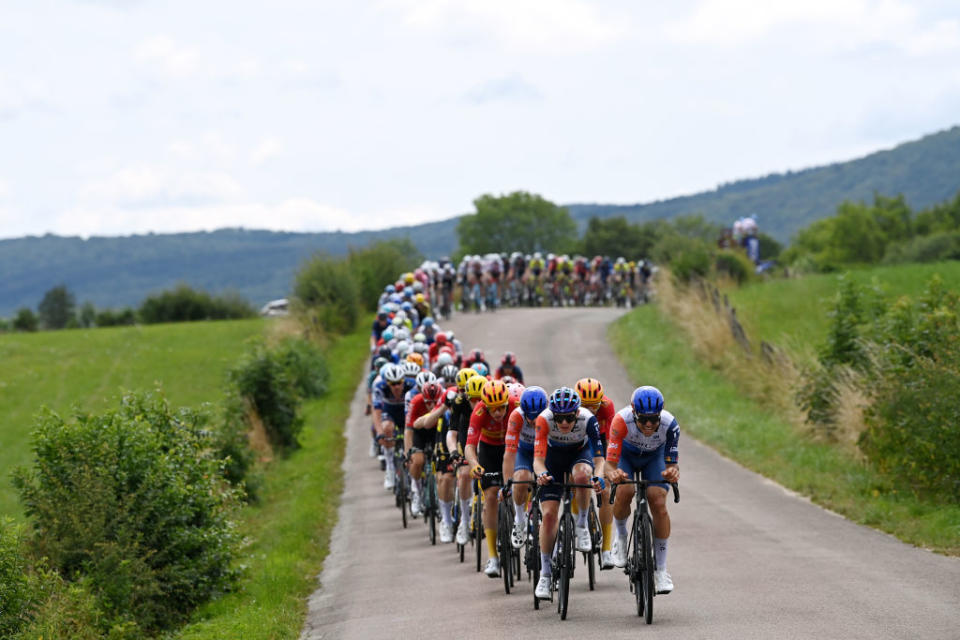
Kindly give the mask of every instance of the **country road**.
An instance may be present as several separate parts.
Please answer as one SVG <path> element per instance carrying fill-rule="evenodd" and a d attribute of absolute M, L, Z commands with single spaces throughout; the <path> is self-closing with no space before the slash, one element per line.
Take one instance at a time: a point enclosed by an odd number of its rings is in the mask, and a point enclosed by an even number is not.
<path fill-rule="evenodd" d="M 713 452 L 684 433 L 685 409 L 665 401 L 680 423 L 681 503 L 668 502 L 673 525 L 668 564 L 676 587 L 673 594 L 656 597 L 652 628 L 639 619 L 621 570 L 599 572 L 596 592 L 589 592 L 581 564 L 571 586 L 569 618 L 562 622 L 550 602 L 534 612 L 531 585 L 524 579 L 508 597 L 500 581 L 487 578 L 469 562 L 459 563 L 454 545 L 430 546 L 422 521 L 416 520 L 404 531 L 391 494 L 382 489 L 382 471 L 368 455 L 368 419 L 363 416 L 363 396 L 359 388 L 352 407 L 344 468 L 348 478 L 330 551 L 317 591 L 312 595 L 302 640 L 334 638 L 481 638 L 634 638 L 638 637 L 768 639 L 891 638 L 960 639 L 960 559 L 944 557 L 905 545 L 890 536 L 853 523 L 820 508 Z M 507 349 L 516 352 L 528 384 L 538 384 L 549 390 L 587 375 L 600 379 L 619 410 L 625 405 L 634 387 L 605 340 L 606 327 L 622 313 L 612 309 L 505 310 L 487 315 L 459 315 L 443 326 L 454 330 L 466 349 L 481 347 L 493 365 Z"/>

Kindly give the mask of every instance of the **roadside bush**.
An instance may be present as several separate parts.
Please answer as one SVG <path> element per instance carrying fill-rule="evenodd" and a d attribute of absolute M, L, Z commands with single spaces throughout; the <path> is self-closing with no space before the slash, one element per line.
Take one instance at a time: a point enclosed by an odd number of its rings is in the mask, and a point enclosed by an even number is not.
<path fill-rule="evenodd" d="M 730 249 L 719 250 L 715 259 L 715 268 L 718 274 L 724 274 L 741 285 L 749 281 L 753 276 L 755 271 L 755 267 L 753 263 L 742 251 Z"/>
<path fill-rule="evenodd" d="M 193 608 L 229 586 L 236 575 L 230 566 L 237 553 L 238 537 L 229 518 L 238 495 L 221 481 L 223 462 L 214 456 L 207 414 L 187 409 L 173 411 L 160 395 L 140 393 L 124 396 L 120 408 L 100 415 L 82 415 L 69 422 L 47 409 L 38 416 L 33 438 L 34 466 L 15 471 L 14 481 L 34 531 L 32 542 L 37 556 L 49 558 L 50 566 L 71 581 L 85 577 L 103 615 L 102 631 L 114 628 L 140 629 L 147 633 L 169 628 L 185 618 Z"/>
<path fill-rule="evenodd" d="M 321 254 L 317 254 L 304 264 L 295 276 L 294 291 L 295 295 L 307 308 L 311 320 L 326 332 L 344 334 L 354 329 L 359 319 L 360 311 L 360 297 L 358 284 L 347 262 Z"/>
<path fill-rule="evenodd" d="M 681 282 L 688 282 L 695 277 L 704 278 L 709 275 L 713 262 L 713 255 L 710 246 L 702 239 L 675 234 L 665 236 L 662 242 L 654 247 L 653 256 L 654 261 L 661 264 L 669 264 L 672 272 Z"/>
<path fill-rule="evenodd" d="M 228 381 L 237 397 L 246 400 L 257 413 L 262 421 L 271 445 L 282 448 L 294 448 L 298 446 L 297 438 L 303 426 L 303 420 L 299 413 L 301 402 L 297 381 L 277 352 L 269 350 L 264 344 L 258 343 L 227 373 Z"/>
<path fill-rule="evenodd" d="M 312 342 L 296 338 L 288 338 L 280 343 L 276 348 L 276 356 L 290 375 L 299 394 L 303 399 L 320 397 L 327 392 L 329 380 L 329 368 L 322 351 Z"/>
<path fill-rule="evenodd" d="M 12 322 L 13 329 L 17 331 L 29 332 L 33 332 L 37 331 L 39 325 L 39 321 L 36 315 L 31 309 L 24 307 L 18 310 Z"/>
<path fill-rule="evenodd" d="M 347 259 L 351 271 L 357 277 L 360 302 L 367 311 L 374 311 L 384 286 L 394 281 L 399 274 L 414 270 L 423 260 L 423 256 L 408 238 L 378 241 L 363 249 L 351 249 Z"/>
<path fill-rule="evenodd" d="M 889 246 L 884 258 L 884 263 L 935 262 L 945 260 L 960 260 L 960 232 L 956 230 L 927 236 L 918 236 L 906 242 Z"/>
<path fill-rule="evenodd" d="M 105 310 L 97 312 L 95 316 L 94 323 L 97 327 L 122 326 L 134 325 L 136 322 L 136 316 L 135 311 L 130 307 L 118 310 Z"/>
<path fill-rule="evenodd" d="M 21 541 L 21 528 L 4 518 L 0 523 L 0 638 L 7 638 L 14 634 L 31 619 L 37 603 L 36 587 L 32 582 L 28 573 L 28 564 L 23 552 Z"/>
<path fill-rule="evenodd" d="M 96 598 L 89 588 L 87 580 L 83 579 L 71 583 L 63 580 L 55 573 L 51 573 L 49 577 L 51 588 L 47 598 L 38 608 L 33 620 L 15 637 L 21 640 L 33 640 L 47 638 L 68 638 L 72 640 L 135 640 L 143 637 L 143 633 L 133 621 L 119 622 L 112 624 L 108 623 L 98 605 Z"/>
<path fill-rule="evenodd" d="M 247 301 L 237 295 L 231 294 L 215 297 L 203 291 L 195 290 L 185 284 L 181 284 L 171 291 L 166 291 L 147 297 L 139 308 L 139 316 L 144 323 L 183 322 L 190 321 L 232 319 L 253 317 L 257 314 Z"/>

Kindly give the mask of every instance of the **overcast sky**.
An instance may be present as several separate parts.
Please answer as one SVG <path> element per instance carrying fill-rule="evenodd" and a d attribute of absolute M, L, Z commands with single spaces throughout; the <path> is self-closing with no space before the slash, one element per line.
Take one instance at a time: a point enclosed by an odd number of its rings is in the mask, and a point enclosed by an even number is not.
<path fill-rule="evenodd" d="M 556 202 L 638 203 L 709 189 L 721 182 L 849 159 L 960 123 L 960 10 L 955 0 L 923 2 L 903 0 L 685 0 L 670 2 L 558 0 L 209 1 L 88 0 L 84 1 L 4 0 L 0 5 L 0 237 L 51 233 L 86 236 L 210 229 L 231 226 L 307 231 L 371 229 L 434 220 L 468 212 L 479 194 L 529 190 Z"/>

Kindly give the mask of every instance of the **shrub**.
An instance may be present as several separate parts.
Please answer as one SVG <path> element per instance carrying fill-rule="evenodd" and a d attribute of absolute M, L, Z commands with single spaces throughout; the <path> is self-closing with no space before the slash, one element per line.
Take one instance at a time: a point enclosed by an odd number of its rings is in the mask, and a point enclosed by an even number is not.
<path fill-rule="evenodd" d="M 0 637 L 7 638 L 17 632 L 25 623 L 29 622 L 36 604 L 37 595 L 35 587 L 28 574 L 28 564 L 24 556 L 21 541 L 21 528 L 4 518 L 0 523 Z"/>
<path fill-rule="evenodd" d="M 317 398 L 326 393 L 329 381 L 329 368 L 322 351 L 312 342 L 296 338 L 288 338 L 280 343 L 276 349 L 276 356 L 292 378 L 299 395 L 303 398 Z"/>
<path fill-rule="evenodd" d="M 343 334 L 354 329 L 359 319 L 360 309 L 359 287 L 354 275 L 346 261 L 338 260 L 319 253 L 305 263 L 298 272 L 295 279 L 294 292 L 297 298 L 308 308 L 311 319 L 327 332 Z"/>
<path fill-rule="evenodd" d="M 276 447 L 291 448 L 298 446 L 297 437 L 303 426 L 303 418 L 298 415 L 301 402 L 297 382 L 279 355 L 261 343 L 257 343 L 250 352 L 243 356 L 240 362 L 227 373 L 228 380 L 236 396 L 249 402 L 261 419 L 271 444 Z"/>
<path fill-rule="evenodd" d="M 352 273 L 357 277 L 360 301 L 366 310 L 374 311 L 385 284 L 392 282 L 401 273 L 411 271 L 422 262 L 423 256 L 408 238 L 380 241 L 362 249 L 351 249 L 347 259 Z"/>
<path fill-rule="evenodd" d="M 195 290 L 185 284 L 181 284 L 171 291 L 165 291 L 148 297 L 141 303 L 139 314 L 142 321 L 146 323 L 179 322 L 205 320 L 215 320 L 253 317 L 256 313 L 249 303 L 237 295 L 231 294 L 215 297 L 205 292 Z"/>
<path fill-rule="evenodd" d="M 207 414 L 187 409 L 173 411 L 160 395 L 140 393 L 124 396 L 120 408 L 100 415 L 83 415 L 68 423 L 48 409 L 39 414 L 33 436 L 34 466 L 16 471 L 14 481 L 34 530 L 33 543 L 38 555 L 49 558 L 52 567 L 70 581 L 85 576 L 103 614 L 105 628 L 132 623 L 149 632 L 170 627 L 187 616 L 190 610 L 230 584 L 235 575 L 231 568 L 239 540 L 229 516 L 238 494 L 221 482 L 223 463 L 214 456 Z"/>
<path fill-rule="evenodd" d="M 104 310 L 96 313 L 94 322 L 97 327 L 122 326 L 134 325 L 136 322 L 136 314 L 132 308 L 128 307 L 120 310 Z"/>
<path fill-rule="evenodd" d="M 666 235 L 661 243 L 655 246 L 653 256 L 654 261 L 663 264 L 669 264 L 672 272 L 680 281 L 687 282 L 696 277 L 703 278 L 710 273 L 713 262 L 713 257 L 710 246 L 703 240 L 676 234 Z"/>
<path fill-rule="evenodd" d="M 731 249 L 719 250 L 715 259 L 715 269 L 720 274 L 725 274 L 739 284 L 743 284 L 749 281 L 753 276 L 755 271 L 755 267 L 753 263 L 742 251 Z"/>
<path fill-rule="evenodd" d="M 909 241 L 889 246 L 884 258 L 884 263 L 929 262 L 934 262 L 944 260 L 955 260 L 960 259 L 960 232 L 955 230 L 927 236 L 918 236 Z"/>
<path fill-rule="evenodd" d="M 18 331 L 29 332 L 33 332 L 37 331 L 39 322 L 37 317 L 30 308 L 23 307 L 18 310 L 12 322 L 13 328 Z"/>

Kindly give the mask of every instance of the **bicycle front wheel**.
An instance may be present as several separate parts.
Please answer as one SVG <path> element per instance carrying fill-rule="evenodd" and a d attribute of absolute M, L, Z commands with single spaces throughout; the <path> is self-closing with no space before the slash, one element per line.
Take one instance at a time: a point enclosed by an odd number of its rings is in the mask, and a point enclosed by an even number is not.
<path fill-rule="evenodd" d="M 431 473 L 426 484 L 426 508 L 429 531 L 429 539 L 432 545 L 436 545 L 437 539 L 437 510 L 436 477 Z"/>
<path fill-rule="evenodd" d="M 642 513 L 642 533 L 643 537 L 642 546 L 642 587 L 645 609 L 644 615 L 646 624 L 652 624 L 653 614 L 654 580 L 654 570 L 653 535 L 652 524 L 650 516 L 646 513 Z"/>
<path fill-rule="evenodd" d="M 600 548 L 597 543 L 600 533 L 600 527 L 596 509 L 591 500 L 588 515 L 588 529 L 590 534 L 591 544 L 591 548 L 589 552 L 585 554 L 588 571 L 588 582 L 589 590 L 593 591 L 595 587 L 596 566 L 598 563 L 598 557 L 600 553 Z"/>
<path fill-rule="evenodd" d="M 569 585 L 573 570 L 574 554 L 573 540 L 574 536 L 574 523 L 573 516 L 567 512 L 562 518 L 560 528 L 561 541 L 559 545 L 560 555 L 560 563 L 558 609 L 562 620 L 566 620 L 569 602 Z"/>
<path fill-rule="evenodd" d="M 512 518 L 508 504 L 508 500 L 502 500 L 498 508 L 498 526 L 497 547 L 501 564 L 501 575 L 503 579 L 505 593 L 509 595 L 512 581 L 512 546 L 510 541 L 511 533 L 510 529 Z"/>
<path fill-rule="evenodd" d="M 478 573 L 482 570 L 482 543 L 484 535 L 482 520 L 482 507 L 480 493 L 473 499 L 472 518 L 472 531 L 475 544 L 476 564 L 476 569 Z"/>

